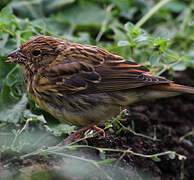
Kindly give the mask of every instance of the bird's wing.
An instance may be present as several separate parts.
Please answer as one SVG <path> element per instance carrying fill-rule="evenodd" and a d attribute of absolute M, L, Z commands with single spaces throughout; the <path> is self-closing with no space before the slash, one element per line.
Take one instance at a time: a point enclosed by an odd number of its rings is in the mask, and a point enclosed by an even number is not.
<path fill-rule="evenodd" d="M 80 44 L 80 48 L 71 46 L 71 49 L 67 49 L 63 57 L 60 55 L 59 60 L 55 63 L 49 65 L 48 67 L 41 71 L 41 73 L 37 81 L 38 86 L 41 91 L 49 90 L 53 91 L 56 90 L 61 93 L 71 94 L 76 92 L 83 93 L 94 93 L 110 91 L 115 91 L 134 88 L 155 84 L 167 83 L 171 82 L 164 78 L 160 77 L 153 76 L 149 74 L 149 70 L 145 67 L 141 65 L 129 61 L 125 61 L 122 57 L 96 47 L 92 46 L 81 46 Z"/>

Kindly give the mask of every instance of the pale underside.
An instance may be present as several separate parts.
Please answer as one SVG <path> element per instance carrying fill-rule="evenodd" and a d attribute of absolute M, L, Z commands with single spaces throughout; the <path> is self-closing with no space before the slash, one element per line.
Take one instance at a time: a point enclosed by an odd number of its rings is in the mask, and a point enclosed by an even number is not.
<path fill-rule="evenodd" d="M 170 92 L 154 90 L 150 90 L 147 88 L 138 88 L 135 90 L 123 90 L 122 92 L 102 93 L 86 95 L 87 94 L 81 95 L 76 95 L 68 96 L 68 98 L 65 98 L 66 100 L 60 108 L 55 106 L 52 102 L 44 101 L 35 101 L 42 109 L 46 109 L 57 119 L 62 122 L 78 126 L 85 126 L 89 124 L 94 123 L 98 125 L 102 125 L 105 121 L 111 120 L 123 109 L 129 105 L 139 101 L 146 100 L 150 100 L 158 98 L 175 96 L 181 94 L 178 92 Z"/>

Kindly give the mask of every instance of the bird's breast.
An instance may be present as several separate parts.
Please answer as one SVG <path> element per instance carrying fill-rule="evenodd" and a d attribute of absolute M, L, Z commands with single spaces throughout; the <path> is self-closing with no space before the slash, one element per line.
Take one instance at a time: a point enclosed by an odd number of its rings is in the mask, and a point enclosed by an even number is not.
<path fill-rule="evenodd" d="M 118 112 L 119 114 L 120 107 L 108 94 L 102 93 L 98 93 L 100 94 L 88 94 L 90 95 L 83 94 L 65 95 L 58 97 L 51 95 L 46 98 L 43 97 L 45 96 L 32 96 L 32 97 L 39 106 L 44 110 L 48 112 L 52 115 L 57 119 L 62 122 L 78 126 L 85 126 L 92 123 L 101 124 L 108 120 L 111 120 Z"/>

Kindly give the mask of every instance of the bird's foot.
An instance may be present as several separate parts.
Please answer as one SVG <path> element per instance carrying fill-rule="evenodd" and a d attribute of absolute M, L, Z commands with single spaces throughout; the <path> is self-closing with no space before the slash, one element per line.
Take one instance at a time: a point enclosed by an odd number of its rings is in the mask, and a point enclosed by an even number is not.
<path fill-rule="evenodd" d="M 98 138 L 101 139 L 105 138 L 105 134 L 106 135 L 104 130 L 95 125 L 91 127 L 93 128 L 91 129 L 93 129 L 100 133 L 102 135 Z"/>
<path fill-rule="evenodd" d="M 92 123 L 92 124 L 89 125 L 82 128 L 78 130 L 72 134 L 70 135 L 65 139 L 63 144 L 65 144 L 65 145 L 70 143 L 71 142 L 75 140 L 78 140 L 80 138 L 81 134 L 85 132 L 86 131 L 91 128 L 97 131 L 101 134 L 103 134 L 98 138 L 101 139 L 105 138 L 105 131 Z"/>

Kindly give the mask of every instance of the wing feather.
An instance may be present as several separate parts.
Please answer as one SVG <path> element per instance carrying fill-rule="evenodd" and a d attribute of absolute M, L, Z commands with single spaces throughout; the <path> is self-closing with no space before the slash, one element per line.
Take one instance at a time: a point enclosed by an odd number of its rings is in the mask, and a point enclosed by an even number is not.
<path fill-rule="evenodd" d="M 72 43 L 68 50 L 68 47 L 62 56 L 61 54 L 59 58 L 64 57 L 64 59 L 60 59 L 57 64 L 52 64 L 43 70 L 41 70 L 40 75 L 37 81 L 39 85 L 39 91 L 41 91 L 41 86 L 45 91 L 45 87 L 56 89 L 61 93 L 71 94 L 76 92 L 83 93 L 94 93 L 110 91 L 115 91 L 134 88 L 156 84 L 171 83 L 166 79 L 162 77 L 153 76 L 149 74 L 149 70 L 145 67 L 134 62 L 129 61 L 125 61 L 122 57 L 101 49 L 94 46 L 77 45 L 77 43 L 75 48 Z"/>

